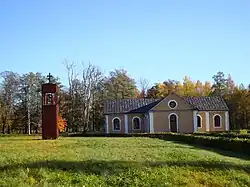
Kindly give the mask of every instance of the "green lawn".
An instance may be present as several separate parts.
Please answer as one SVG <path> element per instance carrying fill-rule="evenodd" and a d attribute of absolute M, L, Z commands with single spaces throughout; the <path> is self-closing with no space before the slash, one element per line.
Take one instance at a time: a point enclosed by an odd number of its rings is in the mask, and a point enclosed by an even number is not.
<path fill-rule="evenodd" d="M 87 186 L 188 186 L 192 187 L 199 186 L 250 186 L 250 159 L 238 155 L 230 156 L 230 152 L 200 149 L 192 146 L 175 143 L 157 139 L 145 138 L 61 138 L 57 140 L 50 140 L 44 141 L 39 137 L 16 136 L 18 137 L 0 137 L 0 186 Z"/>

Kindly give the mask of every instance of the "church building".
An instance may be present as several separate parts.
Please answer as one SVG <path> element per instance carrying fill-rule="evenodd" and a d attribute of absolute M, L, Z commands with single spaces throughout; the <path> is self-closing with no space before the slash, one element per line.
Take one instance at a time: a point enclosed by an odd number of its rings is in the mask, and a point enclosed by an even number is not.
<path fill-rule="evenodd" d="M 199 97 L 187 96 L 183 97 L 178 95 L 175 93 L 170 93 L 167 97 L 159 99 L 128 99 L 108 100 L 104 102 L 105 129 L 106 133 L 150 133 L 169 132 L 192 133 L 200 132 L 229 131 L 229 117 L 228 108 L 222 97 L 218 96 L 197 96 Z"/>

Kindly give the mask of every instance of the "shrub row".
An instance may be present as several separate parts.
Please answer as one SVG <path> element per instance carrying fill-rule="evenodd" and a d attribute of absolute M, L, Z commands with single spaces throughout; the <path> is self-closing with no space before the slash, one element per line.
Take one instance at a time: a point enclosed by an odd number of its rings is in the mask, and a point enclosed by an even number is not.
<path fill-rule="evenodd" d="M 250 139 L 236 138 L 222 137 L 204 136 L 179 134 L 168 134 L 164 135 L 160 135 L 160 137 L 158 138 L 171 141 L 176 141 L 185 143 L 211 147 L 235 152 L 250 155 Z"/>
<path fill-rule="evenodd" d="M 220 132 L 222 133 L 216 132 L 210 132 L 208 133 L 195 133 L 195 135 L 202 136 L 207 136 L 220 137 L 235 138 L 239 138 L 248 139 L 246 138 L 250 139 L 250 134 L 242 134 L 235 132 Z"/>
<path fill-rule="evenodd" d="M 126 134 L 112 133 L 108 134 L 100 133 L 96 133 L 92 134 L 72 134 L 69 136 L 74 137 L 80 137 L 78 136 L 87 137 L 143 137 L 156 138 L 169 141 L 173 141 L 185 143 L 211 147 L 235 152 L 250 155 L 250 140 L 249 138 L 243 139 L 245 138 L 236 138 L 220 136 L 207 136 L 195 134 L 191 134 L 169 133 L 151 133 L 153 134 L 145 133 Z"/>

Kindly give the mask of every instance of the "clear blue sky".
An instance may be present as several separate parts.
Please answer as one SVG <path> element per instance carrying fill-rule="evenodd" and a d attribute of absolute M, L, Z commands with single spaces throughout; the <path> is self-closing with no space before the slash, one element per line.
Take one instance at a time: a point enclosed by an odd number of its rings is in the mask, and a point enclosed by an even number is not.
<path fill-rule="evenodd" d="M 182 80 L 185 74 L 195 80 L 212 80 L 212 76 L 219 70 L 226 74 L 230 73 L 236 82 L 246 84 L 250 83 L 250 0 L 244 0 L 195 0 L 163 0 L 159 1 L 137 0 L 77 0 L 45 0 L 39 1 L 15 0 L 1 0 L 0 5 L 0 71 L 10 70 L 22 73 L 32 71 L 37 71 L 46 74 L 50 72 L 55 75 L 60 77 L 63 83 L 67 84 L 67 76 L 66 69 L 62 63 L 65 58 L 78 62 L 82 60 L 86 62 L 90 61 L 101 68 L 106 73 L 116 68 L 125 68 L 133 78 L 137 80 L 141 77 L 149 79 L 151 84 L 169 79 Z"/>

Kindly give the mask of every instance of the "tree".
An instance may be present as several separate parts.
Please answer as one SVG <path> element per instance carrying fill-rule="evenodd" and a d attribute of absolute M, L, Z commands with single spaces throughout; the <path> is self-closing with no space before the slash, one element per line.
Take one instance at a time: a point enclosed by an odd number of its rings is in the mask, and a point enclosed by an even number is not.
<path fill-rule="evenodd" d="M 174 92 L 179 93 L 180 91 L 180 82 L 175 80 L 167 79 L 169 80 L 164 81 L 163 83 L 165 86 L 165 91 L 164 95 L 167 96 L 170 92 Z"/>
<path fill-rule="evenodd" d="M 215 95 L 224 95 L 225 93 L 225 92 L 227 81 L 225 78 L 225 76 L 223 72 L 219 71 L 218 73 L 217 71 L 217 74 L 213 76 L 214 82 L 213 86 L 212 87 L 213 91 L 212 94 Z"/>
<path fill-rule="evenodd" d="M 122 69 L 117 69 L 115 70 L 110 72 L 110 73 L 109 77 L 107 77 L 104 84 L 106 88 L 106 95 L 108 99 L 120 99 L 131 98 L 135 98 L 137 94 L 136 95 L 137 90 L 136 85 L 134 79 L 130 78 L 127 74 L 127 71 L 126 71 Z"/>
<path fill-rule="evenodd" d="M 147 97 L 150 98 L 157 98 L 161 97 L 162 94 L 160 88 L 159 83 L 156 84 L 149 89 L 148 89 L 147 93 Z"/>
<path fill-rule="evenodd" d="M 34 73 L 30 72 L 22 76 L 21 81 L 21 89 L 23 89 L 24 97 L 24 104 L 26 109 L 27 123 L 26 133 L 31 134 L 31 127 L 30 129 L 31 123 L 31 110 L 32 106 L 36 106 L 35 105 L 34 101 L 35 99 L 33 95 L 34 91 L 34 88 L 36 93 L 37 88 L 35 86 L 36 79 L 36 75 Z"/>
<path fill-rule="evenodd" d="M 191 96 L 195 95 L 195 85 L 191 79 L 190 78 L 190 77 L 185 76 L 183 80 L 183 95 L 186 96 Z"/>
<path fill-rule="evenodd" d="M 183 95 L 181 92 L 182 90 L 182 86 L 180 82 L 175 80 L 168 79 L 162 83 L 155 83 L 155 85 L 150 88 L 147 92 L 147 97 L 152 98 L 161 98 L 165 97 L 169 95 L 169 93 L 174 92 L 178 94 Z"/>
<path fill-rule="evenodd" d="M 67 125 L 66 120 L 61 117 L 61 115 L 59 115 L 58 118 L 58 122 L 57 123 L 59 131 L 60 132 L 64 132 L 65 128 Z"/>
<path fill-rule="evenodd" d="M 82 79 L 83 93 L 82 97 L 83 101 L 82 105 L 83 107 L 83 115 L 84 127 L 84 131 L 89 130 L 90 122 L 90 117 L 91 109 L 93 109 L 95 102 L 96 101 L 98 92 L 101 88 L 100 88 L 103 84 L 102 85 L 103 79 L 104 79 L 103 74 L 97 67 L 90 64 L 83 70 L 82 74 L 83 80 Z M 93 125 L 92 128 L 93 130 Z"/>
<path fill-rule="evenodd" d="M 14 108 L 17 102 L 16 97 L 18 89 L 19 81 L 19 74 L 9 71 L 5 71 L 0 74 L 3 80 L 1 86 L 2 89 L 0 97 L 2 102 L 2 110 L 1 114 L 2 128 L 2 133 L 5 133 L 6 126 L 7 128 L 7 132 L 10 133 L 11 129 L 11 125 L 14 120 Z"/>
<path fill-rule="evenodd" d="M 244 128 L 244 129 L 248 128 L 248 126 L 250 119 L 250 94 L 248 90 L 246 89 L 240 89 L 236 92 L 238 92 L 238 97 L 237 106 L 238 106 L 235 112 L 237 115 L 237 122 L 240 123 L 240 128 Z"/>
<path fill-rule="evenodd" d="M 212 93 L 211 92 L 212 87 L 210 82 L 208 81 L 206 81 L 204 85 L 204 94 L 202 95 L 207 96 L 208 96 Z"/>
<path fill-rule="evenodd" d="M 235 88 L 235 84 L 230 74 L 228 74 L 228 76 L 226 80 L 226 89 L 225 87 L 226 91 L 225 90 L 226 94 L 232 94 L 234 92 Z"/>
<path fill-rule="evenodd" d="M 2 95 L 3 95 L 1 88 L 0 90 L 0 97 L 1 95 L 0 100 L 0 124 L 1 126 L 4 122 L 3 120 L 2 122 L 2 118 L 4 115 L 4 111 L 5 107 L 4 109 L 4 103 Z"/>
<path fill-rule="evenodd" d="M 66 65 L 68 72 L 69 88 L 65 98 L 65 102 L 64 107 L 66 110 L 63 115 L 66 120 L 67 120 L 68 128 L 72 128 L 74 132 L 80 130 L 84 132 L 94 129 L 94 122 L 93 122 L 96 118 L 95 116 L 98 112 L 95 110 L 99 109 L 98 102 L 99 104 L 104 94 L 104 87 L 103 83 L 104 77 L 102 72 L 95 65 L 89 64 L 85 67 L 83 63 L 83 68 L 82 73 L 76 74 L 75 70 L 75 66 L 73 62 L 67 62 Z M 76 75 L 82 75 L 79 77 Z M 92 119 L 92 124 L 91 122 Z"/>
<path fill-rule="evenodd" d="M 147 91 L 149 87 L 149 80 L 144 78 L 140 78 L 139 83 L 140 90 L 140 94 L 139 97 L 141 98 L 145 98 L 147 95 Z"/>
<path fill-rule="evenodd" d="M 196 94 L 194 95 L 200 96 L 204 95 L 204 87 L 201 81 L 197 80 L 196 84 L 195 85 L 195 90 Z"/>

